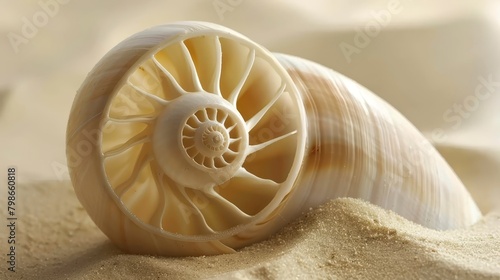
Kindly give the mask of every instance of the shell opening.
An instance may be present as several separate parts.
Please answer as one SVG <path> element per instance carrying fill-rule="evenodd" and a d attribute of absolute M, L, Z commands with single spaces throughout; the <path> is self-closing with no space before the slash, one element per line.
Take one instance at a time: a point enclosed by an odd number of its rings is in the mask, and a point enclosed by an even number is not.
<path fill-rule="evenodd" d="M 219 239 L 232 236 L 250 226 L 267 220 L 279 207 L 297 179 L 305 149 L 305 125 L 304 110 L 298 91 L 287 73 L 269 52 L 245 38 L 225 33 L 207 35 L 202 32 L 173 40 L 148 52 L 128 71 L 108 102 L 102 126 L 101 148 L 103 167 L 111 195 L 124 213 L 140 227 L 181 240 Z"/>

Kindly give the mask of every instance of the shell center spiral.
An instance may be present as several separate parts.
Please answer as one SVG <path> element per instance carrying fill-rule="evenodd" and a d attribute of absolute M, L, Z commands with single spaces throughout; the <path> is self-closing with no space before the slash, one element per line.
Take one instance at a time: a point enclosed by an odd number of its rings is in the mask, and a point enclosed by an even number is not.
<path fill-rule="evenodd" d="M 218 169 L 226 167 L 232 164 L 235 160 L 238 154 L 244 154 L 244 147 L 237 145 L 241 140 L 242 134 L 246 134 L 238 126 L 236 119 L 232 112 L 225 110 L 225 108 L 209 107 L 205 107 L 199 109 L 186 120 L 182 131 L 181 140 L 186 157 L 190 159 L 191 163 L 201 168 L 213 169 Z"/>
<path fill-rule="evenodd" d="M 214 94 L 204 93 L 194 93 L 180 96 L 168 104 L 157 120 L 152 141 L 155 158 L 159 165 L 167 176 L 179 184 L 188 187 L 200 189 L 221 184 L 228 180 L 241 168 L 247 154 L 248 142 L 248 133 L 246 124 L 242 117 L 233 105 L 221 97 Z"/>
<path fill-rule="evenodd" d="M 229 134 L 224 126 L 215 122 L 211 121 L 196 130 L 196 139 L 200 152 L 207 156 L 220 156 L 227 150 L 229 142 Z"/>

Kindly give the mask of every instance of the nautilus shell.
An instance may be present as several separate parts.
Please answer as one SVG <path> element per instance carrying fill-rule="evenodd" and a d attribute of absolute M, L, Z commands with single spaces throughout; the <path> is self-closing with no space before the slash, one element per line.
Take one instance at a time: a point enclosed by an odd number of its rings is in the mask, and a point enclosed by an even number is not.
<path fill-rule="evenodd" d="M 237 32 L 214 24 L 199 22 L 181 22 L 151 28 L 130 37 L 108 52 L 89 74 L 77 94 L 70 114 L 67 131 L 67 156 L 70 173 L 76 194 L 94 222 L 117 246 L 128 252 L 174 256 L 205 255 L 226 253 L 266 238 L 305 211 L 336 197 L 356 197 L 394 211 L 412 221 L 433 229 L 452 229 L 471 225 L 481 217 L 480 212 L 464 186 L 445 161 L 410 122 L 384 101 L 352 80 L 316 63 L 292 56 L 271 53 Z"/>

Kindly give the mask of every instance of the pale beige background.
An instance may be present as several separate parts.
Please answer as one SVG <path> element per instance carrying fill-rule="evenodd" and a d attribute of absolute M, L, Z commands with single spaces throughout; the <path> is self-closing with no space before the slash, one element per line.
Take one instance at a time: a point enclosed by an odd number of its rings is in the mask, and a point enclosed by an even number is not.
<path fill-rule="evenodd" d="M 70 108 L 76 91 L 90 69 L 111 48 L 126 37 L 150 26 L 181 20 L 199 20 L 215 22 L 233 28 L 273 51 L 296 55 L 322 63 L 356 80 L 387 100 L 406 116 L 433 141 L 471 190 L 484 212 L 489 212 L 500 199 L 500 4 L 496 1 L 412 1 L 408 0 L 388 1 L 316 0 L 312 1 L 290 0 L 219 0 L 77 1 L 60 0 L 22 1 L 0 0 L 0 178 L 4 181 L 7 166 L 17 166 L 20 182 L 47 180 L 69 180 L 65 165 L 65 127 Z M 391 11 L 392 5 L 397 5 L 397 12 L 393 13 L 381 32 L 374 36 L 353 55 L 346 57 L 340 47 L 343 43 L 355 46 L 355 40 L 363 28 L 374 23 L 377 14 Z M 474 98 L 475 89 L 481 82 L 481 78 L 495 82 L 485 98 L 461 115 L 451 110 Z M 37 19 L 41 21 L 35 31 L 26 38 L 22 32 L 23 26 Z M 51 6 L 54 12 L 43 23 L 44 4 L 49 2 L 59 4 Z M 23 43 L 16 45 L 11 42 L 13 36 L 24 36 Z M 29 191 L 20 184 L 20 193 Z"/>
<path fill-rule="evenodd" d="M 5 222 L 6 209 L 5 186 L 8 165 L 17 167 L 18 183 L 18 274 L 8 274 L 5 262 L 1 267 L 0 278 L 47 279 L 92 279 L 148 277 L 193 276 L 219 275 L 228 271 L 228 278 L 263 271 L 262 279 L 267 279 L 269 272 L 305 275 L 343 275 L 347 278 L 400 273 L 402 267 L 436 278 L 454 275 L 469 279 L 473 275 L 497 277 L 498 271 L 498 225 L 493 208 L 500 209 L 500 1 L 452 0 L 443 1 L 421 0 L 184 0 L 141 0 L 0 0 L 0 213 Z M 343 217 L 344 222 L 321 234 L 311 226 L 304 226 L 308 234 L 298 233 L 287 254 L 283 254 L 280 247 L 254 247 L 242 254 L 198 259 L 167 259 L 130 255 L 119 252 L 93 224 L 74 198 L 65 164 L 65 128 L 74 95 L 88 72 L 106 52 L 126 37 L 151 26 L 179 20 L 205 20 L 228 26 L 248 36 L 272 51 L 292 54 L 322 63 L 358 81 L 391 103 L 414 123 L 439 149 L 468 187 L 484 213 L 491 213 L 482 225 L 492 226 L 489 231 L 479 224 L 471 229 L 454 232 L 417 231 L 409 237 L 402 232 L 415 230 L 393 216 L 380 212 L 393 232 L 399 231 L 396 239 L 380 239 L 379 246 L 364 248 L 366 244 L 350 237 L 362 231 L 360 221 L 376 221 L 369 217 L 357 219 L 345 215 L 356 211 L 333 214 L 327 217 Z M 356 46 L 365 27 L 377 24 L 376 18 L 388 13 L 390 18 L 383 22 L 384 29 Z M 327 245 L 326 255 L 315 249 L 331 236 L 341 240 Z M 0 252 L 5 258 L 7 230 L 0 229 Z M 356 53 L 346 57 L 340 47 L 348 44 L 357 47 Z M 22 30 L 35 21 L 41 21 L 26 37 Z M 343 260 L 360 261 L 365 265 L 356 270 Z M 370 234 L 380 228 L 378 222 L 363 232 Z M 332 265 L 332 253 L 337 254 L 332 267 L 320 267 L 326 260 Z M 483 85 L 481 100 L 477 99 L 475 89 Z M 484 92 L 483 80 L 490 80 L 490 87 Z M 388 255 L 378 259 L 371 257 L 384 251 Z M 279 244 L 285 243 L 281 237 L 270 241 Z M 366 253 L 352 257 L 352 250 Z M 293 238 L 296 230 L 290 230 L 288 236 Z M 466 108 L 461 114 L 455 110 L 460 107 Z M 20 43 L 12 43 L 14 36 Z M 315 224 L 312 218 L 306 224 Z M 52 9 L 48 16 L 47 5 Z"/>

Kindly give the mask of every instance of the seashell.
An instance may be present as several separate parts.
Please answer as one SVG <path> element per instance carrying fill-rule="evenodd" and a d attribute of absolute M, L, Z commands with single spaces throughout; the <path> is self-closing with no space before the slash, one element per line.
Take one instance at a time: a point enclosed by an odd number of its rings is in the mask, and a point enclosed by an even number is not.
<path fill-rule="evenodd" d="M 94 222 L 119 248 L 132 253 L 178 256 L 208 255 L 226 253 L 264 239 L 307 210 L 334 198 L 347 196 L 364 199 L 429 228 L 444 230 L 469 226 L 481 217 L 480 212 L 464 186 L 446 162 L 409 121 L 384 101 L 352 80 L 314 62 L 282 54 L 273 54 L 237 32 L 215 24 L 200 22 L 180 22 L 151 28 L 134 35 L 119 44 L 104 56 L 89 74 L 76 96 L 70 114 L 67 131 L 67 158 L 71 177 L 76 194 Z"/>

